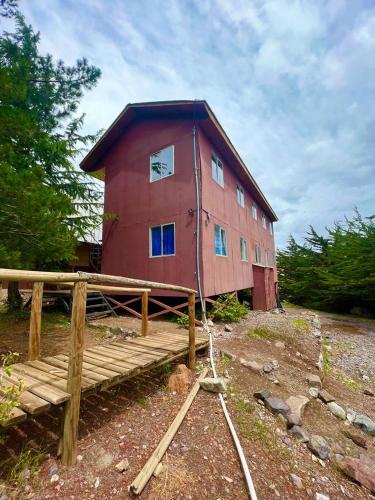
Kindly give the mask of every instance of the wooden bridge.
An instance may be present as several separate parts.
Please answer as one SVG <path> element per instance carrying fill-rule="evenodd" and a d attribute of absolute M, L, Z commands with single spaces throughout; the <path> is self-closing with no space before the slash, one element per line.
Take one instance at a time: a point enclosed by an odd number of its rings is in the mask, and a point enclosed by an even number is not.
<path fill-rule="evenodd" d="M 61 443 L 62 461 L 66 466 L 76 463 L 80 399 L 96 391 L 110 387 L 184 355 L 188 355 L 189 367 L 194 371 L 196 350 L 205 349 L 208 344 L 207 338 L 200 338 L 195 336 L 195 291 L 183 287 L 113 276 L 82 273 L 53 273 L 0 269 L 0 280 L 33 282 L 33 291 L 31 308 L 28 362 L 13 364 L 13 373 L 9 376 L 2 372 L 3 385 L 17 385 L 22 381 L 24 389 L 19 398 L 20 406 L 16 408 L 5 425 L 15 425 L 26 419 L 29 414 L 33 416 L 49 410 L 52 405 L 65 404 L 63 432 Z M 125 339 L 119 342 L 112 342 L 85 349 L 83 343 L 87 290 L 100 290 L 114 293 L 118 292 L 137 293 L 142 295 L 142 336 Z M 41 325 L 43 286 L 45 282 L 56 283 L 73 288 L 73 297 L 70 342 L 70 352 L 56 356 L 40 358 Z M 189 335 L 163 332 L 148 336 L 148 294 L 152 289 L 174 290 L 188 295 Z"/>

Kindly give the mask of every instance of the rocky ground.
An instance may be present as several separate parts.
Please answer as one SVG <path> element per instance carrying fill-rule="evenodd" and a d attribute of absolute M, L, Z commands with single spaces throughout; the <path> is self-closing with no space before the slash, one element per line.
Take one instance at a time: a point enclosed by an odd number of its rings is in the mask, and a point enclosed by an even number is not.
<path fill-rule="evenodd" d="M 212 325 L 217 369 L 227 380 L 226 401 L 245 452 L 259 498 L 369 499 L 375 478 L 375 441 L 372 423 L 375 419 L 374 374 L 375 322 L 328 315 L 301 309 L 288 309 L 285 314 L 250 313 L 246 319 L 227 328 L 223 325 Z M 87 398 L 82 406 L 80 427 L 79 460 L 75 467 L 63 468 L 55 455 L 60 423 L 58 410 L 14 428 L 0 436 L 1 477 L 7 497 L 35 499 L 55 498 L 88 499 L 126 498 L 128 486 L 140 470 L 162 437 L 186 397 L 167 388 L 170 371 L 159 370 L 108 391 Z M 164 470 L 147 485 L 140 499 L 232 499 L 247 498 L 241 467 L 216 394 L 201 389 L 163 460 Z M 109 326 L 122 328 L 128 333 L 139 329 L 138 319 L 124 318 Z M 109 332 L 104 328 L 86 333 L 93 342 L 105 342 Z M 159 321 L 152 324 L 152 328 L 177 329 L 175 324 Z M 45 349 L 54 349 L 52 333 L 46 340 Z M 199 361 L 199 369 L 208 361 L 204 356 Z M 121 473 L 116 466 L 122 461 L 125 466 Z M 347 474 L 358 479 L 354 482 Z"/>

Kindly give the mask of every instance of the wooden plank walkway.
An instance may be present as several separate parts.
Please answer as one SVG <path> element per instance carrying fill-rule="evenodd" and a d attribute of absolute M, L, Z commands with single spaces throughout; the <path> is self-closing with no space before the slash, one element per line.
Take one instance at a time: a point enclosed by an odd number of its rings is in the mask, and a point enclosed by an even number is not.
<path fill-rule="evenodd" d="M 82 397 L 120 383 L 125 380 L 187 354 L 189 350 L 189 336 L 185 334 L 169 333 L 164 332 L 140 337 L 128 338 L 118 342 L 112 342 L 85 349 L 83 353 L 82 384 Z M 48 411 L 52 405 L 59 405 L 69 400 L 70 396 L 67 390 L 69 356 L 62 354 L 13 365 L 13 374 L 9 377 L 4 374 L 4 384 L 14 385 L 23 380 L 24 390 L 20 397 L 20 406 L 16 409 L 6 425 L 14 425 L 26 419 L 28 414 L 35 415 Z M 208 344 L 207 338 L 195 336 L 195 351 L 206 348 Z"/>

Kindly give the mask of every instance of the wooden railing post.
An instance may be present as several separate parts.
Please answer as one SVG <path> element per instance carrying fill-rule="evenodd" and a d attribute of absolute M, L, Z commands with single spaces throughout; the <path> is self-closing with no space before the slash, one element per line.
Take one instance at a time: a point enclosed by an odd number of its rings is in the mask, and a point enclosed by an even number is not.
<path fill-rule="evenodd" d="M 30 320 L 29 341 L 29 347 L 28 358 L 30 361 L 37 360 L 40 354 L 41 320 L 42 309 L 43 289 L 43 282 L 34 282 L 33 286 L 32 299 Z"/>
<path fill-rule="evenodd" d="M 142 334 L 143 336 L 147 336 L 148 330 L 148 292 L 144 291 L 142 295 Z"/>
<path fill-rule="evenodd" d="M 62 441 L 62 463 L 65 465 L 72 465 L 76 464 L 80 405 L 82 374 L 83 355 L 85 320 L 86 306 L 87 282 L 78 282 L 74 284 L 71 323 L 70 348 L 68 370 L 67 391 L 70 395 L 70 399 L 66 403 L 63 434 Z"/>
<path fill-rule="evenodd" d="M 195 359 L 196 355 L 195 350 L 195 293 L 189 293 L 188 298 L 188 304 L 189 326 L 189 357 L 188 361 L 190 370 L 195 370 Z"/>

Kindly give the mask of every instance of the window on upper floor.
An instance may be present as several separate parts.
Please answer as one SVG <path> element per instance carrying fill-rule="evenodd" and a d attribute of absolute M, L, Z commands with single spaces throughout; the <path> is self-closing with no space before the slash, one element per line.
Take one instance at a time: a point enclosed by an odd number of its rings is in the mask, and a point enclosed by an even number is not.
<path fill-rule="evenodd" d="M 260 247 L 257 243 L 255 246 L 255 262 L 258 264 L 262 263 L 261 262 L 261 252 Z"/>
<path fill-rule="evenodd" d="M 150 182 L 154 182 L 174 174 L 174 146 L 172 145 L 165 148 L 150 155 Z"/>
<path fill-rule="evenodd" d="M 273 235 L 273 226 L 272 222 L 269 222 L 269 231 L 270 235 Z"/>
<path fill-rule="evenodd" d="M 215 156 L 217 155 L 212 154 L 211 160 L 212 168 L 212 178 L 222 187 L 224 187 L 223 166 L 222 162 Z"/>
<path fill-rule="evenodd" d="M 175 255 L 175 223 L 169 223 L 156 226 L 150 228 L 150 257 L 158 257 L 171 255 Z"/>
<path fill-rule="evenodd" d="M 221 226 L 217 225 L 215 225 L 215 254 L 218 256 L 227 256 L 227 247 L 226 232 Z"/>
<path fill-rule="evenodd" d="M 252 215 L 254 220 L 257 220 L 257 206 L 253 201 L 252 206 Z"/>
<path fill-rule="evenodd" d="M 246 206 L 245 205 L 244 196 L 244 192 L 243 188 L 239 185 L 237 185 L 237 198 L 238 204 L 242 207 Z"/>
<path fill-rule="evenodd" d="M 266 216 L 264 212 L 262 214 L 262 224 L 263 228 L 265 228 L 266 230 L 267 226 Z"/>
<path fill-rule="evenodd" d="M 240 237 L 240 252 L 241 260 L 244 261 L 248 261 L 248 251 L 247 242 L 244 238 Z"/>

